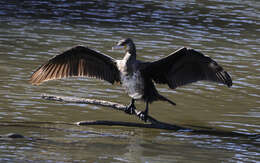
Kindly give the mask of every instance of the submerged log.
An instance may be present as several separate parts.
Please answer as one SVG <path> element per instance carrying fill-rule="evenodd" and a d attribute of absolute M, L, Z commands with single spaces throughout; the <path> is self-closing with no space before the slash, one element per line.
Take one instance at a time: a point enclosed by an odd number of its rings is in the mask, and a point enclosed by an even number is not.
<path fill-rule="evenodd" d="M 78 122 L 75 124 L 82 125 L 101 125 L 118 126 L 122 126 L 150 128 L 162 129 L 173 130 L 177 131 L 178 130 L 189 130 L 191 129 L 187 128 L 162 122 L 159 121 L 152 117 L 148 115 L 147 118 L 147 122 L 150 122 L 148 123 L 133 123 L 129 122 L 109 121 L 84 121 Z M 73 103 L 90 104 L 97 105 L 110 108 L 113 109 L 125 112 L 127 106 L 118 103 L 107 101 L 95 99 L 81 98 L 68 97 L 64 96 L 59 96 L 43 94 L 42 97 L 43 99 L 56 101 Z M 132 115 L 139 117 L 141 111 L 135 109 L 135 111 Z"/>
<path fill-rule="evenodd" d="M 189 127 L 185 127 L 167 123 L 161 122 L 150 116 L 148 116 L 146 121 L 150 123 L 135 123 L 131 122 L 111 121 L 99 121 L 101 120 L 93 121 L 84 121 L 76 122 L 77 125 L 97 125 L 118 126 L 137 127 L 146 128 L 163 129 L 167 130 L 180 131 L 190 132 L 196 134 L 213 135 L 218 136 L 239 137 L 244 137 L 252 139 L 259 139 L 260 135 L 258 134 L 245 134 L 236 132 L 228 131 L 223 131 L 210 128 L 205 129 L 204 127 L 194 126 Z M 68 97 L 64 96 L 59 96 L 43 94 L 42 97 L 43 99 L 57 101 L 71 103 L 75 103 L 90 104 L 97 105 L 117 110 L 122 111 L 126 114 L 125 110 L 127 106 L 118 103 L 107 101 L 95 99 L 81 98 Z M 139 113 L 141 112 L 136 109 L 134 113 L 131 115 L 136 115 L 139 119 Z"/>

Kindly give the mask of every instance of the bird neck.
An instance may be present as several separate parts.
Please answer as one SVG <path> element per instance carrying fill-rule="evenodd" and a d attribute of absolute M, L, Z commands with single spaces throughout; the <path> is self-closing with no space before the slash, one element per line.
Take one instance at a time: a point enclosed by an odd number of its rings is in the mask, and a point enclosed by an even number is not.
<path fill-rule="evenodd" d="M 136 53 L 135 53 L 128 51 L 127 51 L 123 59 L 124 60 L 128 63 L 134 62 L 136 59 Z"/>
<path fill-rule="evenodd" d="M 128 46 L 123 60 L 127 61 L 127 62 L 131 61 L 129 62 L 134 61 L 136 60 L 136 50 L 134 44 L 130 45 L 132 46 Z"/>

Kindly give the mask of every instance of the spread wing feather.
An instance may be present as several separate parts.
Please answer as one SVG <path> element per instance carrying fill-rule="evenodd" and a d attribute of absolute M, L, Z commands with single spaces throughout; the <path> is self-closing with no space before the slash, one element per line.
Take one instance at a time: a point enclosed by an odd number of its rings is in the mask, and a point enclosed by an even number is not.
<path fill-rule="evenodd" d="M 116 62 L 113 58 L 83 46 L 77 46 L 73 48 L 59 55 L 58 55 L 51 59 L 46 63 L 40 66 L 32 75 L 30 81 L 31 83 L 36 85 L 40 84 L 45 81 L 76 76 L 81 77 L 85 76 L 86 77 L 92 77 L 100 79 L 105 80 L 111 83 L 118 82 L 120 81 L 120 76 L 119 71 L 116 66 Z"/>
<path fill-rule="evenodd" d="M 146 65 L 143 71 L 153 79 L 156 83 L 163 84 L 168 84 L 169 88 L 175 89 L 176 87 L 184 85 L 201 80 L 205 80 L 215 82 L 226 84 L 228 87 L 232 86 L 232 80 L 229 74 L 220 66 L 215 61 L 199 52 L 192 49 L 182 48 L 165 57 L 156 61 L 150 63 Z"/>

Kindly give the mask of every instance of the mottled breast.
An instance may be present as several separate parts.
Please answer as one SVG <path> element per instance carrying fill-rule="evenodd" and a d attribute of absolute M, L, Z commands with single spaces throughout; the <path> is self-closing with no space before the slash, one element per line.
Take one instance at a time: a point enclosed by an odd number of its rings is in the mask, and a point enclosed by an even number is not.
<path fill-rule="evenodd" d="M 131 68 L 132 72 L 128 72 L 127 70 L 126 63 L 124 63 L 124 60 L 119 60 L 118 62 L 117 60 L 117 65 L 120 72 L 121 81 L 123 86 L 130 97 L 136 99 L 140 99 L 143 97 L 144 91 L 144 81 L 142 76 L 141 75 L 140 71 L 138 70 L 134 67 Z"/>

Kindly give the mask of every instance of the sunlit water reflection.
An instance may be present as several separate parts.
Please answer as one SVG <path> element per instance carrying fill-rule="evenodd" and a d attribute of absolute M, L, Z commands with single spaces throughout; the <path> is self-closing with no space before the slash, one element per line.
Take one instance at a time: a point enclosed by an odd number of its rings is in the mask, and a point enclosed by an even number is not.
<path fill-rule="evenodd" d="M 122 2 L 112 1 L 108 2 L 100 1 L 79 1 L 75 2 L 65 1 L 12 1 L 0 1 L 0 112 L 1 134 L 16 132 L 25 134 L 28 138 L 20 140 L 1 139 L 0 161 L 18 162 L 22 160 L 33 161 L 49 160 L 65 162 L 89 160 L 87 162 L 186 162 L 206 162 L 210 160 L 217 162 L 234 162 L 239 161 L 256 162 L 260 160 L 259 139 L 228 138 L 224 137 L 170 132 L 159 130 L 152 130 L 117 127 L 77 127 L 69 125 L 49 125 L 45 124 L 4 126 L 6 122 L 37 122 L 41 121 L 70 123 L 83 120 L 106 120 L 135 121 L 138 120 L 118 112 L 114 112 L 101 107 L 79 104 L 67 104 L 42 100 L 40 94 L 45 93 L 79 97 L 95 98 L 109 100 L 127 104 L 130 100 L 120 86 L 113 86 L 101 81 L 86 78 L 61 80 L 48 82 L 38 87 L 32 86 L 27 81 L 35 68 L 53 56 L 76 45 L 84 45 L 100 51 L 116 58 L 121 58 L 122 54 L 118 52 L 112 52 L 111 48 L 117 40 L 127 37 L 133 38 L 137 46 L 138 58 L 144 60 L 156 60 L 183 46 L 191 47 L 200 51 L 215 59 L 231 74 L 234 84 L 231 89 L 214 83 L 200 82 L 173 90 L 165 86 L 158 86 L 160 92 L 177 103 L 176 108 L 162 102 L 155 102 L 151 107 L 151 114 L 160 120 L 175 124 L 208 127 L 248 134 L 260 134 L 260 86 L 259 82 L 260 76 L 260 14 L 260 3 L 254 0 L 240 1 L 173 1 L 126 1 Z M 144 108 L 143 102 L 137 102 L 137 108 Z"/>

